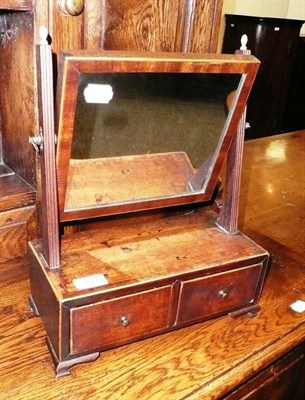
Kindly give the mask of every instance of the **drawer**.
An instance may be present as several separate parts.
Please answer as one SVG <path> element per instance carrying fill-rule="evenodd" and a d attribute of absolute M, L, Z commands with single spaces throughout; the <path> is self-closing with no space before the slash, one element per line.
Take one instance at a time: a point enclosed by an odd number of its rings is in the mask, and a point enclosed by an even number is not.
<path fill-rule="evenodd" d="M 71 308 L 70 315 L 71 330 L 70 335 L 70 349 L 72 354 L 129 342 L 142 336 L 156 333 L 168 327 L 171 307 L 172 286 L 166 286 L 145 292 L 75 308 Z"/>
<path fill-rule="evenodd" d="M 257 299 L 257 290 L 262 264 L 258 264 L 236 270 L 196 279 L 188 281 L 182 283 L 181 291 L 178 308 L 177 325 L 195 321 L 222 314 L 245 306 L 254 304 Z"/>
<path fill-rule="evenodd" d="M 5 212 L 0 212 L 0 262 L 6 261 L 18 257 L 26 255 L 27 251 L 28 241 L 36 236 L 35 207 L 26 207 L 14 210 L 10 210 Z"/>

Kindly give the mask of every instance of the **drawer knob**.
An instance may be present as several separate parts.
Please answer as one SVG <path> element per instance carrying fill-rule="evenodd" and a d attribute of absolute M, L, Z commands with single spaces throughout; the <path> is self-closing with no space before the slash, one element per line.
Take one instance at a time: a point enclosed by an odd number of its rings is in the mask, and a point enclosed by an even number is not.
<path fill-rule="evenodd" d="M 83 12 L 84 8 L 84 1 L 82 0 L 59 0 L 58 3 L 60 9 L 65 15 L 72 16 L 77 16 L 81 14 Z"/>
<path fill-rule="evenodd" d="M 224 298 L 222 299 L 226 299 L 228 295 L 228 293 L 224 290 L 220 290 L 218 293 L 219 297 Z"/>
<path fill-rule="evenodd" d="M 119 321 L 121 325 L 121 326 L 126 327 L 130 324 L 130 323 L 127 317 L 125 316 L 121 316 Z"/>

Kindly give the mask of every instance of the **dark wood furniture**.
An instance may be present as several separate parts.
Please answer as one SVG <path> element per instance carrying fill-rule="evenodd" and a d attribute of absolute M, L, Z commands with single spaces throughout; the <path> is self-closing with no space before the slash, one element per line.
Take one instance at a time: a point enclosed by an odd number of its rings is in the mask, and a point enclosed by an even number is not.
<path fill-rule="evenodd" d="M 290 87 L 295 78 L 293 72 L 300 31 L 304 21 L 275 18 L 256 17 L 240 15 L 226 14 L 226 25 L 222 50 L 223 53 L 234 53 L 235 49 L 239 46 L 241 34 L 246 34 L 248 37 L 248 47 L 255 56 L 261 61 L 261 65 L 253 90 L 249 99 L 247 115 L 247 121 L 251 126 L 246 132 L 246 138 L 252 138 L 285 132 L 285 115 L 288 104 L 288 95 Z M 294 100 L 290 98 L 290 102 Z"/>
<path fill-rule="evenodd" d="M 34 56 L 33 43 L 33 19 L 31 2 L 3 1 L 0 6 L 0 141 L 0 259 L 3 261 L 27 254 L 27 241 L 36 236 L 35 210 L 36 194 L 35 157 L 28 143 L 28 137 L 35 134 L 36 127 L 35 122 L 35 81 L 33 71 L 30 67 L 33 63 Z"/>
<path fill-rule="evenodd" d="M 305 100 L 303 95 L 305 90 L 305 78 L 304 74 L 305 64 L 305 37 L 303 36 L 298 38 L 297 44 L 296 57 L 292 72 L 293 79 L 291 81 L 289 89 L 286 107 L 285 111 L 284 126 L 284 131 L 288 132 L 296 130 L 301 130 L 305 128 L 305 117 L 304 113 L 305 105 Z"/>
<path fill-rule="evenodd" d="M 56 167 L 55 162 L 55 139 L 53 117 L 52 65 L 50 45 L 40 45 L 37 50 L 39 57 L 41 103 L 40 107 L 42 183 L 40 225 L 42 234 L 39 240 L 30 243 L 31 307 L 42 318 L 47 334 L 48 344 L 59 376 L 68 374 L 72 365 L 97 358 L 100 351 L 228 313 L 233 316 L 256 315 L 269 255 L 237 230 L 238 199 L 243 135 L 243 126 L 239 125 L 259 64 L 253 56 L 192 55 L 161 53 L 68 52 L 62 55 L 59 72 Z M 60 224 L 82 220 L 86 223 L 101 217 L 96 229 L 59 237 Z M 214 199 L 221 167 L 228 154 L 226 195 L 221 210 L 217 209 Z M 225 101 L 232 88 L 236 89 L 234 99 L 226 115 Z M 213 117 L 215 124 L 207 125 Z"/>
<path fill-rule="evenodd" d="M 234 319 L 227 316 L 183 328 L 179 330 L 104 352 L 96 362 L 73 367 L 71 377 L 60 379 L 54 377 L 53 364 L 45 344 L 45 332 L 40 319 L 35 317 L 28 309 L 27 297 L 29 290 L 27 259 L 21 258 L 1 263 L 0 373 L 2 378 L 1 393 L 3 397 L 16 400 L 35 398 L 107 398 L 111 399 L 132 398 L 200 399 L 204 398 L 255 399 L 282 400 L 287 399 L 302 400 L 305 395 L 304 380 L 305 332 L 305 315 L 293 313 L 290 309 L 290 304 L 298 299 L 304 300 L 304 188 L 304 176 L 301 172 L 304 164 L 305 131 L 252 140 L 245 142 L 239 226 L 271 253 L 272 261 L 260 299 L 261 311 L 256 318 L 243 317 Z"/>

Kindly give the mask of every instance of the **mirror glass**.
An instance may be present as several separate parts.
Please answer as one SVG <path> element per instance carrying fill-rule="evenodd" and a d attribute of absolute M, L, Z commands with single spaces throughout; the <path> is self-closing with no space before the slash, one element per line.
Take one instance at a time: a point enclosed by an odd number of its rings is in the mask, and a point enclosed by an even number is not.
<path fill-rule="evenodd" d="M 228 112 L 227 97 L 237 89 L 241 76 L 236 74 L 182 73 L 104 73 L 100 74 L 81 74 L 79 83 L 65 205 L 65 209 L 75 209 L 130 202 L 137 202 L 186 194 L 194 191 L 190 182 L 195 173 L 205 164 L 204 171 L 208 170 L 226 123 Z"/>

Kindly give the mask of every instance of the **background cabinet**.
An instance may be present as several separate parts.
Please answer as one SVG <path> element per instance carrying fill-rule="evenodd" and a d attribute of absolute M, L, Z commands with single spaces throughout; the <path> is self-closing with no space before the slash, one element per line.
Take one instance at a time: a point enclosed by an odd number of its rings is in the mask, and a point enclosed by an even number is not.
<path fill-rule="evenodd" d="M 0 7 L 0 156 L 0 262 L 27 254 L 27 241 L 35 235 L 35 212 L 36 194 L 35 153 L 29 145 L 28 137 L 34 135 L 36 131 L 35 85 L 34 73 L 33 16 L 30 2 L 2 1 Z"/>
<path fill-rule="evenodd" d="M 305 37 L 299 37 L 297 45 L 296 58 L 293 69 L 292 74 L 292 78 L 289 90 L 284 122 L 284 131 L 293 131 L 305 129 L 305 95 L 305 73 L 304 75 L 305 67 Z"/>
<path fill-rule="evenodd" d="M 292 78 L 292 72 L 294 65 L 300 29 L 304 21 L 273 18 L 265 18 L 246 16 L 226 14 L 226 25 L 222 51 L 224 53 L 234 53 L 235 49 L 239 47 L 241 35 L 246 34 L 248 37 L 248 47 L 251 51 L 261 62 L 260 68 L 248 102 L 247 120 L 250 124 L 251 128 L 246 132 L 246 138 L 252 138 L 270 135 L 280 133 L 284 131 L 284 126 L 285 112 L 287 105 L 288 93 Z"/>
<path fill-rule="evenodd" d="M 57 53 L 60 49 L 67 48 L 77 49 L 81 48 L 92 49 L 158 51 L 216 52 L 223 0 L 200 0 L 196 1 L 178 0 L 107 0 L 103 1 L 95 0 L 84 0 L 84 8 L 79 16 L 71 16 L 63 14 L 59 8 L 57 0 L 50 0 L 50 13 L 47 19 L 42 10 L 38 10 L 40 18 L 45 25 L 49 26 L 49 31 L 52 38 L 52 49 Z"/>

